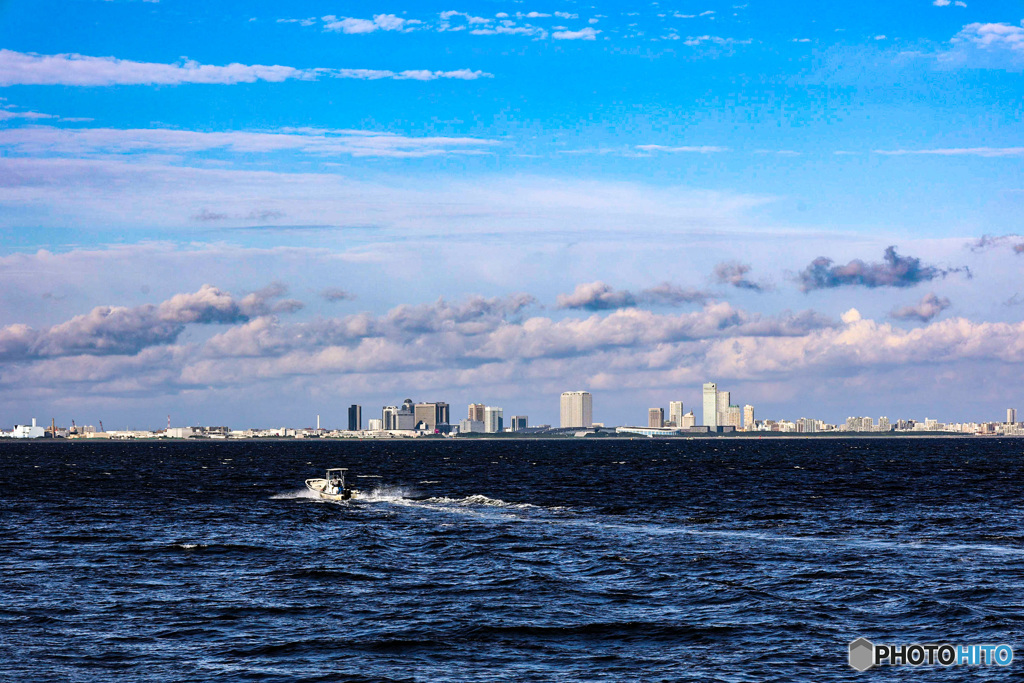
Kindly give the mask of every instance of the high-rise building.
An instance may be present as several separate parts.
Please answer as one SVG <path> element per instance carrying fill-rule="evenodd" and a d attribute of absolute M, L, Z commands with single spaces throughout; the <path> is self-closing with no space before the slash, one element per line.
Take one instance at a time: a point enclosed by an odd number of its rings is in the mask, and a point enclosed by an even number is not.
<path fill-rule="evenodd" d="M 1010 424 L 1014 424 L 1017 422 L 1016 417 L 1016 409 L 1010 408 L 1007 411 L 1007 417 L 1006 422 Z"/>
<path fill-rule="evenodd" d="M 730 405 L 727 408 L 722 417 L 723 417 L 721 424 L 725 426 L 731 426 L 738 430 L 741 428 L 741 410 L 739 406 L 735 405 Z"/>
<path fill-rule="evenodd" d="M 692 427 L 696 426 L 696 419 L 694 413 L 691 411 L 681 417 L 679 422 L 676 425 L 677 428 L 684 429 L 688 429 Z"/>
<path fill-rule="evenodd" d="M 719 401 L 718 396 L 717 385 L 712 382 L 708 382 L 703 385 L 703 424 L 708 427 L 713 431 L 717 430 L 719 424 L 718 417 L 718 407 Z"/>
<path fill-rule="evenodd" d="M 678 429 L 683 416 L 683 401 L 671 401 L 669 404 L 669 421 L 673 423 Z"/>
<path fill-rule="evenodd" d="M 414 405 L 412 399 L 405 399 L 401 407 L 395 409 L 394 418 L 394 426 L 388 428 L 385 415 L 385 429 L 406 430 L 414 430 L 416 427 L 416 421 Z"/>
<path fill-rule="evenodd" d="M 885 416 L 881 416 L 878 421 L 878 431 L 883 432 L 887 432 L 891 431 L 891 425 L 889 419 Z"/>
<path fill-rule="evenodd" d="M 361 406 L 353 403 L 348 410 L 348 431 L 362 431 L 362 423 Z"/>
<path fill-rule="evenodd" d="M 725 391 L 718 391 L 717 396 L 717 424 L 721 426 L 727 424 L 727 415 L 730 404 L 731 396 L 731 392 Z"/>
<path fill-rule="evenodd" d="M 383 429 L 383 420 L 379 419 L 372 418 L 367 420 L 367 429 L 370 431 L 378 431 Z"/>
<path fill-rule="evenodd" d="M 427 431 L 433 431 L 437 429 L 438 425 L 449 424 L 449 407 L 447 403 L 441 402 L 436 402 L 432 403 L 418 403 L 414 407 L 415 426 L 423 425 Z"/>
<path fill-rule="evenodd" d="M 399 410 L 397 406 L 385 406 L 382 411 L 382 429 L 387 430 L 394 430 L 398 429 L 398 414 Z"/>
<path fill-rule="evenodd" d="M 503 418 L 503 409 L 499 407 L 486 406 L 484 413 L 484 431 L 487 433 L 495 433 L 500 432 L 504 429 Z"/>
<path fill-rule="evenodd" d="M 484 421 L 484 411 L 487 405 L 480 403 L 476 403 L 474 404 L 470 404 L 468 408 L 468 419 L 474 421 Z"/>
<path fill-rule="evenodd" d="M 754 429 L 755 425 L 754 406 L 748 404 L 743 407 L 743 428 L 748 431 L 752 431 Z"/>
<path fill-rule="evenodd" d="M 528 416 L 513 416 L 510 420 L 510 428 L 513 432 L 525 430 L 528 426 Z"/>
<path fill-rule="evenodd" d="M 560 403 L 560 426 L 564 428 L 581 427 L 589 428 L 593 425 L 592 410 L 592 395 L 585 391 L 562 392 Z"/>
<path fill-rule="evenodd" d="M 659 407 L 657 408 L 650 408 L 648 412 L 648 428 L 656 428 L 660 429 L 664 427 L 664 410 Z"/>

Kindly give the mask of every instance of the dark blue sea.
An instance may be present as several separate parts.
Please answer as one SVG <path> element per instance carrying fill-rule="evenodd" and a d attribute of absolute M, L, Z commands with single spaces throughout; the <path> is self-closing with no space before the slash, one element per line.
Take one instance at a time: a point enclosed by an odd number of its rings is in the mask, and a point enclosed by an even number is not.
<path fill-rule="evenodd" d="M 0 443 L 0 681 L 678 681 L 1021 680 L 1024 664 L 1024 441 L 995 439 L 807 439 L 774 440 L 608 441 L 535 441 Z M 890 667 L 857 674 L 847 663 L 848 644 L 862 635 L 876 642 L 1010 643 L 1018 658 L 1007 668 Z M 333 466 L 345 466 L 362 495 L 344 504 L 307 498 L 302 482 Z"/>

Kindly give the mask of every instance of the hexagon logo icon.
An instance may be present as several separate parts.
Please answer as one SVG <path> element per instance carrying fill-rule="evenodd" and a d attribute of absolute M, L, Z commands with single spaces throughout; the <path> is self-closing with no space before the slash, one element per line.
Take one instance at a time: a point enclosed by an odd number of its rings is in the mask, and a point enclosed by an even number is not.
<path fill-rule="evenodd" d="M 850 666 L 859 671 L 864 671 L 870 668 L 874 665 L 874 645 L 868 640 L 862 637 L 850 643 L 849 648 L 849 662 Z"/>

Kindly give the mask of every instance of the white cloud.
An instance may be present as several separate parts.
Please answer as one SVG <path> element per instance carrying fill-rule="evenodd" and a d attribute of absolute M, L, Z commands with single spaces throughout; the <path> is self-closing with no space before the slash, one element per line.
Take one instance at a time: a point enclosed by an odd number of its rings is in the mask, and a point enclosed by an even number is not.
<path fill-rule="evenodd" d="M 386 31 L 396 31 L 404 30 L 410 22 L 393 14 L 379 14 L 374 16 L 372 20 L 349 17 L 337 17 L 333 15 L 327 15 L 323 17 L 325 31 L 338 32 L 349 34 L 362 34 L 375 32 L 379 30 Z"/>
<path fill-rule="evenodd" d="M 279 82 L 291 79 L 314 80 L 322 76 L 330 76 L 339 78 L 413 80 L 457 79 L 469 80 L 492 76 L 484 72 L 466 69 L 451 71 L 411 70 L 398 72 L 387 70 L 310 68 L 304 69 L 277 65 L 273 66 L 232 64 L 224 66 L 205 65 L 189 60 L 174 64 L 136 62 L 109 57 L 92 57 L 75 54 L 43 55 L 0 50 L 0 86 L 21 85 L 61 85 L 84 86 L 137 85 L 219 84 L 249 83 L 258 81 Z"/>
<path fill-rule="evenodd" d="M 602 32 L 589 26 L 576 31 L 556 31 L 552 33 L 552 38 L 559 40 L 596 40 L 596 35 Z"/>
<path fill-rule="evenodd" d="M 730 151 L 728 147 L 714 146 L 670 146 L 651 144 L 645 144 L 643 145 L 636 145 L 636 149 L 646 152 L 686 153 L 695 153 L 706 154 L 726 152 Z"/>
<path fill-rule="evenodd" d="M 188 324 L 231 324 L 276 311 L 294 312 L 302 307 L 301 303 L 292 300 L 270 303 L 287 293 L 287 287 L 274 285 L 239 299 L 210 285 L 204 285 L 195 293 L 179 294 L 158 305 L 149 304 L 132 308 L 120 306 L 102 306 L 44 330 L 37 331 L 22 324 L 10 325 L 0 328 L 0 362 L 17 362 L 35 358 L 84 355 L 134 354 L 148 347 L 174 343 Z"/>
<path fill-rule="evenodd" d="M 13 105 L 0 105 L 0 121 L 15 119 L 19 118 L 32 120 L 51 119 L 60 118 L 53 115 L 30 111 L 21 111 L 13 110 Z"/>
<path fill-rule="evenodd" d="M 272 132 L 252 132 L 240 131 L 208 132 L 167 129 L 58 128 L 47 125 L 13 129 L 0 129 L 0 148 L 12 153 L 37 156 L 64 155 L 84 156 L 102 154 L 121 154 L 133 152 L 166 153 L 193 153 L 217 149 L 240 154 L 291 151 L 324 156 L 332 155 L 410 157 L 435 156 L 441 154 L 478 153 L 499 143 L 491 140 L 463 137 L 411 137 L 368 131 L 310 129 L 289 129 Z"/>
<path fill-rule="evenodd" d="M 752 41 L 750 39 L 742 40 L 738 40 L 730 38 L 724 38 L 719 36 L 703 35 L 701 36 L 689 36 L 684 42 L 685 45 L 692 46 L 697 46 L 708 42 L 723 46 L 737 44 L 748 44 Z"/>
<path fill-rule="evenodd" d="M 548 33 L 545 29 L 529 25 L 521 26 L 517 26 L 512 22 L 507 22 L 507 24 L 500 25 L 493 28 L 484 28 L 474 29 L 469 32 L 473 35 L 521 35 L 536 36 L 542 39 L 547 37 Z"/>
<path fill-rule="evenodd" d="M 935 6 L 943 7 L 951 4 L 951 0 L 934 0 L 932 4 Z"/>
<path fill-rule="evenodd" d="M 0 86 L 21 85 L 53 85 L 98 86 L 142 84 L 149 85 L 173 85 L 185 83 L 235 84 L 260 81 L 279 82 L 291 79 L 314 80 L 324 69 L 301 69 L 285 66 L 244 65 L 236 63 L 223 66 L 204 65 L 190 60 L 172 64 L 137 62 L 109 57 L 94 57 L 77 54 L 42 55 L 34 53 L 23 53 L 2 49 L 0 53 Z"/>
<path fill-rule="evenodd" d="M 966 44 L 984 50 L 1006 50 L 1016 53 L 1024 52 L 1024 27 L 1003 23 L 972 23 L 965 26 L 951 41 L 955 44 Z"/>
<path fill-rule="evenodd" d="M 982 147 L 974 147 L 972 148 L 947 148 L 908 150 L 901 149 L 895 150 L 873 150 L 873 153 L 890 156 L 925 155 L 948 156 L 974 156 L 991 158 L 996 157 L 1009 157 L 1024 156 L 1024 147 L 1008 147 L 1004 148 Z"/>
<path fill-rule="evenodd" d="M 469 25 L 479 25 L 491 23 L 491 20 L 487 18 L 471 15 L 464 12 L 449 10 L 440 13 L 440 17 L 443 22 L 447 22 L 456 17 L 462 17 Z"/>
<path fill-rule="evenodd" d="M 284 24 L 291 23 L 299 24 L 301 26 L 306 27 L 311 26 L 316 24 L 316 17 L 309 17 L 311 18 L 299 19 L 277 19 L 276 23 Z"/>

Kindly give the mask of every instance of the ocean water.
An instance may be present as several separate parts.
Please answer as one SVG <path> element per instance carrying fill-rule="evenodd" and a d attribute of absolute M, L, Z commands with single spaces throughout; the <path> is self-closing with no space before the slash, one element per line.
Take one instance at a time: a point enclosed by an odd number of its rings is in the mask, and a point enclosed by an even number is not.
<path fill-rule="evenodd" d="M 89 443 L 1 443 L 0 448 L 0 681 L 617 681 L 914 680 L 1020 680 L 1024 661 L 1024 441 L 967 439 L 592 441 Z M 857 674 L 846 662 L 849 641 L 862 636 L 877 642 L 1010 643 L 1020 659 L 1007 668 L 894 668 Z M 302 482 L 333 466 L 346 466 L 361 495 L 349 503 L 320 502 L 305 495 Z"/>

